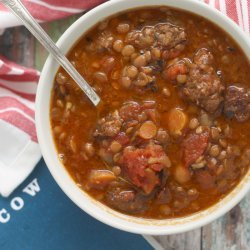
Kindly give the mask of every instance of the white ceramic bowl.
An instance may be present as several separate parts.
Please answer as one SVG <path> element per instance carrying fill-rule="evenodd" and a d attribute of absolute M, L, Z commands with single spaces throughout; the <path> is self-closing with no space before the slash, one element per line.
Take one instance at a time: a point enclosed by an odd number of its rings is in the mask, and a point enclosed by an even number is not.
<path fill-rule="evenodd" d="M 250 188 L 250 170 L 248 173 L 231 193 L 215 205 L 204 211 L 186 217 L 175 219 L 158 220 L 137 218 L 120 213 L 96 201 L 78 187 L 58 159 L 56 150 L 51 133 L 49 114 L 51 91 L 55 75 L 59 67 L 56 61 L 50 55 L 44 66 L 38 87 L 36 102 L 36 122 L 38 138 L 44 159 L 51 173 L 58 184 L 70 199 L 83 210 L 95 218 L 109 225 L 119 229 L 135 233 L 157 235 L 163 235 L 183 232 L 200 227 L 216 219 L 226 213 L 238 203 L 244 196 Z M 100 21 L 111 15 L 125 10 L 139 7 L 164 5 L 181 9 L 196 13 L 210 20 L 228 32 L 238 43 L 250 60 L 250 40 L 238 27 L 235 23 L 220 13 L 220 12 L 209 7 L 205 4 L 197 1 L 189 0 L 181 1 L 183 0 L 141 0 L 137 1 L 133 0 L 117 0 L 108 2 L 97 7 L 80 18 L 62 35 L 57 44 L 64 53 L 68 52 L 87 30 Z"/>

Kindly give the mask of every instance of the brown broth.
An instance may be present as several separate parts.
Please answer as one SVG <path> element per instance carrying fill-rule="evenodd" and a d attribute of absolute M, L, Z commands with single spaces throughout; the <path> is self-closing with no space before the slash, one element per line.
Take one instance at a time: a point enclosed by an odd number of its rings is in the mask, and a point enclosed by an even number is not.
<path fill-rule="evenodd" d="M 80 89 L 70 79 L 60 85 L 56 80 L 52 91 L 51 108 L 51 123 L 52 131 L 59 156 L 65 167 L 77 184 L 91 196 L 104 203 L 105 190 L 90 189 L 86 185 L 90 169 L 105 169 L 105 166 L 97 155 L 86 161 L 83 155 L 83 145 L 92 140 L 92 134 L 99 118 L 120 107 L 122 103 L 131 100 L 135 101 L 150 100 L 156 101 L 161 120 L 161 127 L 168 130 L 164 116 L 171 108 L 180 107 L 187 115 L 189 120 L 196 116 L 200 109 L 180 97 L 175 85 L 165 80 L 160 73 L 156 75 L 157 90 L 139 93 L 132 88 L 127 90 L 121 86 L 117 77 L 128 62 L 121 54 L 113 51 L 94 52 L 89 49 L 93 40 L 94 42 L 102 31 L 99 23 L 83 35 L 67 56 L 77 69 L 102 98 L 102 104 L 95 108 L 87 99 Z M 214 54 L 216 70 L 221 71 L 222 79 L 226 86 L 240 83 L 241 86 L 249 88 L 249 74 L 250 66 L 248 60 L 239 47 L 226 32 L 204 18 L 179 10 L 164 8 L 153 8 L 133 10 L 110 17 L 105 31 L 111 32 L 116 39 L 125 40 L 125 35 L 117 33 L 116 26 L 122 22 L 130 23 L 130 29 L 137 29 L 145 24 L 150 25 L 158 23 L 168 22 L 184 28 L 187 34 L 187 45 L 178 58 L 193 58 L 193 54 L 200 48 L 207 48 Z M 167 154 L 172 162 L 172 166 L 169 170 L 168 185 L 179 186 L 186 190 L 195 189 L 199 192 L 198 198 L 183 208 L 175 208 L 175 199 L 168 203 L 171 213 L 163 215 L 159 211 L 159 206 L 153 200 L 148 210 L 135 213 L 135 216 L 159 219 L 185 216 L 207 208 L 220 200 L 233 189 L 248 170 L 249 166 L 239 167 L 237 175 L 228 183 L 225 192 L 218 193 L 215 189 L 207 190 L 202 189 L 198 183 L 192 180 L 185 184 L 178 184 L 174 178 L 175 166 L 181 162 L 182 153 L 180 144 L 174 143 L 165 149 Z M 216 121 L 223 129 L 228 123 L 232 130 L 232 137 L 229 142 L 242 148 L 250 148 L 250 122 L 240 123 L 234 120 L 228 120 L 222 116 Z M 101 83 L 95 80 L 93 76 L 95 72 L 100 70 L 103 64 L 103 56 L 112 56 L 115 60 L 115 65 L 107 76 L 109 80 L 105 83 Z M 171 96 L 167 98 L 161 93 L 164 86 L 170 90 Z M 67 75 L 61 67 L 58 72 Z M 223 63 L 227 55 L 227 63 Z M 103 22 L 101 26 L 105 26 Z"/>

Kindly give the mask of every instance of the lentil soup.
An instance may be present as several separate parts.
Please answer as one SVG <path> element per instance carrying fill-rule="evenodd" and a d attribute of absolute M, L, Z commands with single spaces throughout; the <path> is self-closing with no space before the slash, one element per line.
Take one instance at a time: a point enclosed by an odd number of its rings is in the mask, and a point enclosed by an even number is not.
<path fill-rule="evenodd" d="M 250 105 L 249 76 L 250 66 L 249 61 L 235 42 L 224 31 L 203 18 L 184 11 L 163 7 L 131 10 L 106 19 L 85 33 L 67 57 L 101 97 L 102 102 L 97 108 L 93 106 L 64 70 L 60 68 L 57 74 L 52 92 L 50 117 L 52 130 L 59 158 L 77 184 L 85 191 L 97 200 L 121 212 L 135 216 L 158 219 L 179 217 L 191 214 L 204 209 L 219 201 L 233 189 L 248 170 L 250 162 Z"/>

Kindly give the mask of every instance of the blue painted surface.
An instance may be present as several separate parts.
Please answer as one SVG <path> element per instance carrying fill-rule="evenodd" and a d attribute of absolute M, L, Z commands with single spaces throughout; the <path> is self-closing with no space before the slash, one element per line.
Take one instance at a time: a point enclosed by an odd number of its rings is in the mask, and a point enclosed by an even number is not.
<path fill-rule="evenodd" d="M 54 250 L 61 249 L 65 250 L 84 249 L 117 249 L 121 250 L 126 249 L 147 250 L 152 249 L 146 241 L 139 235 L 132 234 L 121 231 L 108 226 L 94 219 L 82 211 L 75 205 L 70 200 L 60 189 L 50 174 L 43 160 L 41 160 L 35 170 L 23 184 L 7 199 L 0 198 L 0 209 L 6 209 L 10 216 L 10 220 L 6 223 L 0 223 L 0 249 L 44 250 L 52 249 Z M 22 191 L 31 181 L 36 178 L 40 187 L 40 191 L 33 197 Z M 20 197 L 24 203 L 23 207 L 18 211 L 11 209 L 11 202 L 16 197 Z M 21 204 L 17 202 L 18 208 Z"/>

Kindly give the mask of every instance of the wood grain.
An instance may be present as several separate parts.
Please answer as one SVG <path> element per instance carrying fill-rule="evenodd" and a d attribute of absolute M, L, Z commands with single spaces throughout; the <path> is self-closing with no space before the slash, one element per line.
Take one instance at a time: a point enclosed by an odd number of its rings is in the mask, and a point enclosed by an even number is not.
<path fill-rule="evenodd" d="M 46 32 L 47 32 L 54 42 L 56 42 L 62 34 L 74 21 L 78 19 L 80 15 L 77 15 L 69 18 L 57 21 L 44 24 L 42 24 L 42 26 Z M 35 44 L 34 63 L 35 68 L 36 68 L 39 70 L 41 70 L 48 55 L 48 54 L 40 43 L 36 41 Z"/>
<path fill-rule="evenodd" d="M 202 228 L 202 243 L 201 247 L 205 250 L 213 249 L 228 250 L 237 250 L 235 249 L 245 250 L 250 249 L 250 201 L 250 194 L 248 194 L 242 202 L 221 218 L 206 226 Z"/>
<path fill-rule="evenodd" d="M 28 67 L 34 67 L 34 46 L 35 40 L 34 38 L 26 28 L 22 27 L 19 27 L 15 28 L 7 29 L 0 38 L 0 54 L 13 61 Z"/>
<path fill-rule="evenodd" d="M 47 51 L 43 47 L 31 34 L 25 27 L 21 26 L 14 28 L 6 29 L 4 33 L 0 37 L 0 54 L 11 60 L 28 67 L 33 67 L 39 70 L 41 70 L 48 55 Z M 78 19 L 80 15 L 76 15 L 73 17 L 54 22 L 46 23 L 41 25 L 50 36 L 55 43 L 61 35 L 74 21 Z"/>
<path fill-rule="evenodd" d="M 246 250 L 250 249 L 250 195 L 249 193 L 242 202 L 223 217 L 206 226 L 205 227 L 181 234 L 168 236 L 155 236 L 154 238 L 167 250 Z M 0 36 L 0 53 L 10 59 L 16 62 L 29 67 L 34 67 L 41 71 L 48 54 L 44 49 L 32 36 L 24 27 L 19 27 L 6 30 L 2 36 Z M 80 15 L 73 17 L 58 21 L 45 24 L 42 25 L 55 42 L 60 36 Z"/>
<path fill-rule="evenodd" d="M 242 201 L 242 202 L 222 217 L 206 226 L 200 229 L 185 233 L 176 235 L 164 236 L 159 236 L 153 237 L 167 250 L 173 250 L 171 249 L 180 250 L 250 250 L 250 192 Z"/>
<path fill-rule="evenodd" d="M 182 250 L 200 250 L 201 248 L 201 231 L 202 230 L 198 229 L 186 233 L 173 235 L 167 236 L 155 236 L 154 238 L 167 250 L 177 250 L 175 249 Z"/>

